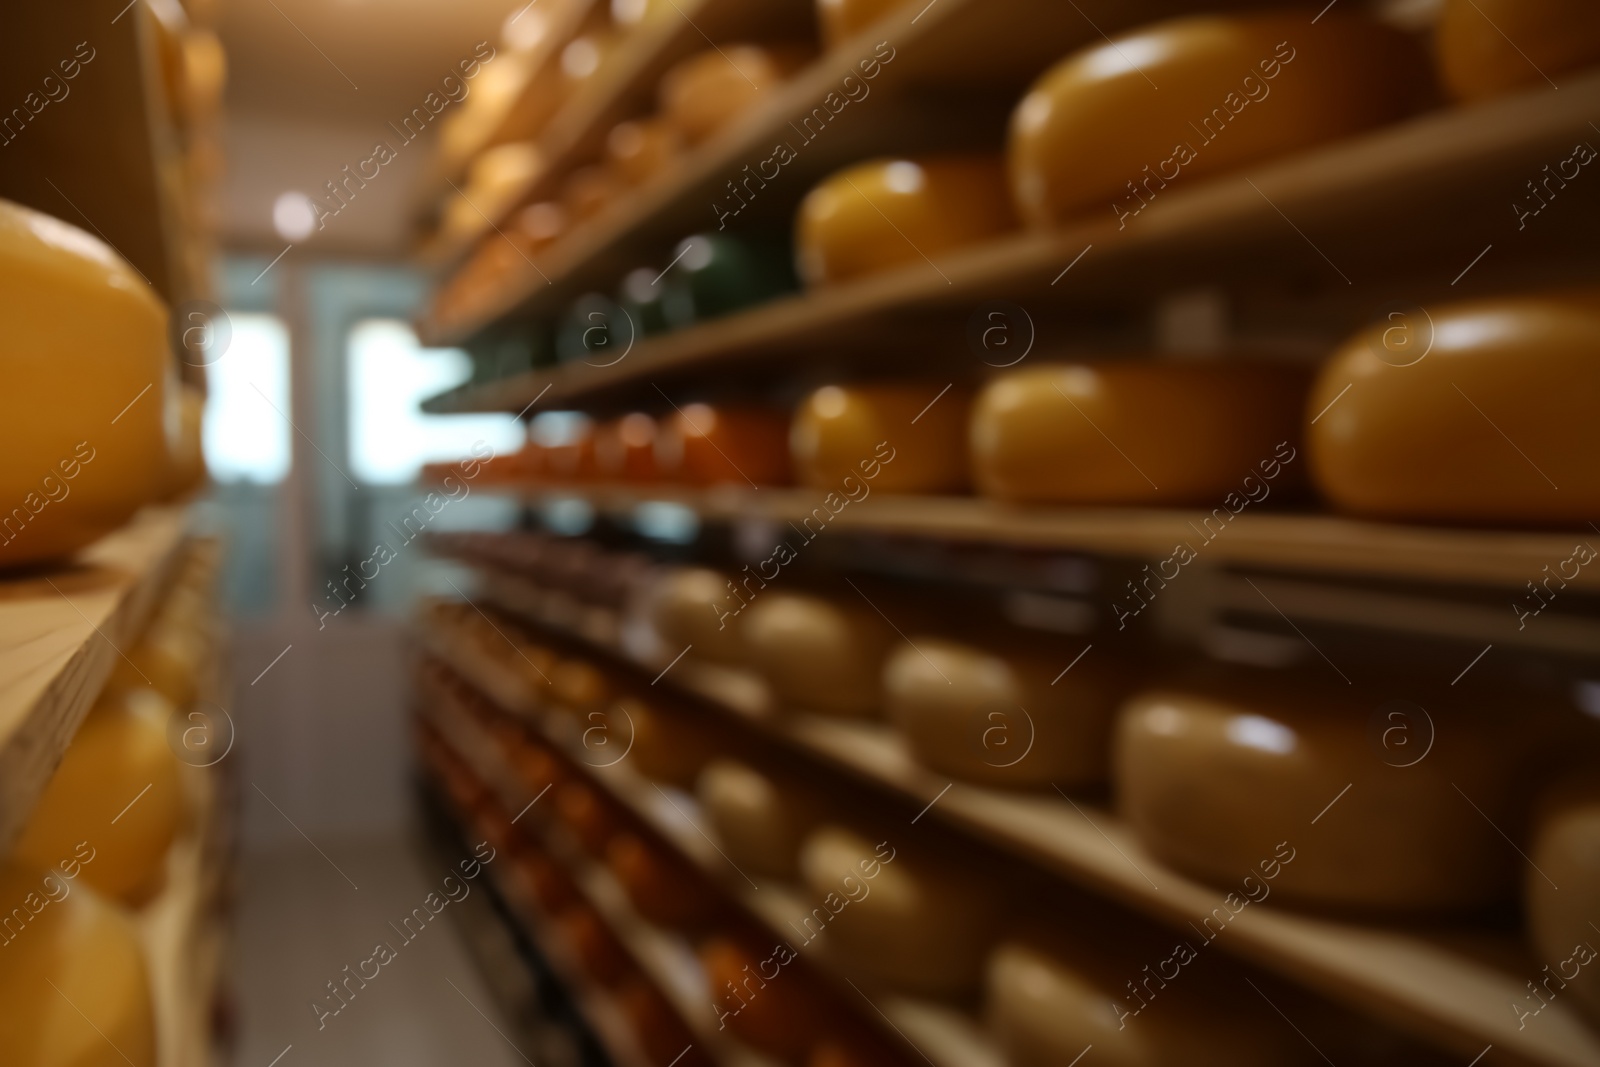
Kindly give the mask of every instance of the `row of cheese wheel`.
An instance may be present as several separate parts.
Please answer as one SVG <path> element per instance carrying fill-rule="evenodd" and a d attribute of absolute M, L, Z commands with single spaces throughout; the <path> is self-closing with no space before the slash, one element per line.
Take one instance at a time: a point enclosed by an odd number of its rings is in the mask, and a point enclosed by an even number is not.
<path fill-rule="evenodd" d="M 209 650 L 209 590 L 214 579 L 215 555 L 193 552 L 140 641 L 132 647 L 83 722 L 0 871 L 0 1048 L 28 1067 L 106 1067 L 127 1062 L 156 1063 L 156 1037 L 148 974 L 131 913 L 159 893 L 165 882 L 167 850 L 192 819 L 182 766 L 174 748 L 176 709 L 188 707 Z"/>
<path fill-rule="evenodd" d="M 1399 119 L 1423 106 L 1434 92 L 1424 50 L 1405 34 L 1366 16 L 1331 11 L 1309 28 L 1301 10 L 1177 19 L 1136 30 L 1076 52 L 1046 73 L 1018 105 L 1011 123 L 1008 157 L 944 157 L 880 160 L 859 164 L 828 179 L 804 199 L 796 225 L 798 271 L 809 284 L 831 283 L 911 263 L 1011 230 L 1018 219 L 1045 228 L 1108 207 L 1123 228 L 1171 185 L 1232 170 Z M 730 124 L 806 58 L 794 49 L 731 44 L 686 60 L 663 78 L 661 117 L 620 125 L 608 139 L 608 159 L 570 174 L 561 201 L 527 206 L 441 291 L 436 312 L 447 319 L 479 311 L 506 273 L 523 271 L 572 227 L 673 170 L 674 157 Z M 1579 0 L 1502 0 L 1486 12 L 1472 0 L 1447 0 L 1437 22 L 1435 48 L 1441 79 L 1457 99 L 1476 99 L 1529 86 L 1600 59 L 1600 15 Z M 794 146 L 779 145 L 773 175 L 746 169 L 728 182 L 728 206 L 716 208 L 722 230 L 794 156 Z M 880 68 L 881 51 L 862 61 L 861 77 L 871 80 Z M 1496 31 L 1494 18 L 1507 19 L 1522 35 L 1513 39 Z M 856 27 L 878 12 L 875 7 L 849 23 Z"/>
<path fill-rule="evenodd" d="M 175 360 L 168 344 L 168 310 L 141 275 L 99 238 L 52 217 L 0 199 L 0 318 L 8 325 L 0 335 L 0 368 L 5 380 L 0 405 L 0 568 L 62 558 L 120 526 L 142 505 L 190 492 L 205 476 L 201 444 L 202 393 L 177 381 Z"/>
<path fill-rule="evenodd" d="M 535 417 L 526 449 L 493 462 L 490 477 L 509 481 L 780 485 L 793 481 L 830 494 L 978 492 L 1007 501 L 1085 505 L 1201 505 L 1237 513 L 1251 501 L 1291 498 L 1309 482 L 1339 511 L 1378 518 L 1518 524 L 1579 523 L 1600 512 L 1600 437 L 1589 414 L 1600 399 L 1600 368 L 1590 356 L 1600 342 L 1600 314 L 1593 290 L 1493 299 L 1418 310 L 1403 324 L 1384 322 L 1351 338 L 1329 358 L 1313 380 L 1292 365 L 1229 358 L 1033 364 L 998 373 L 978 392 L 931 382 L 826 386 L 806 396 L 792 418 L 777 408 L 686 403 L 659 422 L 641 411 L 596 425 L 562 412 Z"/>
<path fill-rule="evenodd" d="M 1268 1012 L 1192 984 L 1163 990 L 1164 1008 L 1130 1027 L 1115 1025 L 1140 1011 L 1143 1002 L 1120 984 L 1140 980 L 1148 952 L 1170 955 L 1173 948 L 1125 918 L 1108 931 L 1091 906 L 1083 921 L 1036 915 L 962 850 L 948 851 L 896 828 L 881 829 L 846 797 L 836 796 L 795 769 L 760 768 L 734 737 L 656 700 L 625 700 L 616 711 L 587 713 L 609 717 L 608 728 L 634 723 L 631 767 L 660 784 L 693 790 L 700 816 L 690 816 L 736 867 L 764 883 L 785 882 L 808 903 L 786 945 L 806 958 L 811 941 L 847 974 L 906 994 L 941 997 L 982 997 L 990 1028 L 1012 1067 L 1042 1067 L 1067 1062 L 1090 1042 L 1129 1067 L 1185 1062 L 1243 1064 L 1298 1063 L 1312 1054 Z M 627 830 L 628 815 L 573 762 L 560 772 L 554 755 L 479 698 L 477 711 L 532 791 L 553 784 L 551 813 L 597 858 L 604 857 L 641 916 L 700 942 L 700 955 L 726 1028 L 762 1052 L 811 1067 L 897 1063 L 902 1060 L 854 1025 L 841 1026 L 823 991 L 796 970 L 755 986 L 746 981 L 765 955 L 761 941 L 730 932 L 701 875 L 679 857 Z M 626 972 L 619 947 L 574 921 L 597 981 L 616 984 Z M 529 866 L 538 894 L 559 904 L 575 896 L 557 872 L 537 860 Z M 1263 853 L 1275 877 L 1293 868 L 1294 850 Z M 1362 1062 L 1407 1062 L 1386 1056 L 1381 1037 Z M 1208 959 L 1212 982 L 1227 964 Z"/>
<path fill-rule="evenodd" d="M 1329 696 L 1318 678 L 1202 666 L 1150 669 L 1095 651 L 1062 672 L 1071 655 L 1024 634 L 953 636 L 960 624 L 912 625 L 919 604 L 874 599 L 906 632 L 903 636 L 862 604 L 750 586 L 751 603 L 728 620 L 731 582 L 711 571 L 669 571 L 637 604 L 667 649 L 758 672 L 782 709 L 854 717 L 888 717 L 914 760 L 954 780 L 1005 788 L 1094 790 L 1110 779 L 1121 813 L 1148 852 L 1174 869 L 1227 891 L 1286 839 L 1302 848 L 1271 886 L 1279 903 L 1362 915 L 1469 916 L 1521 893 L 1535 950 L 1566 959 L 1585 922 L 1577 895 L 1556 893 L 1537 871 L 1559 870 L 1569 884 L 1600 888 L 1600 794 L 1581 788 L 1582 771 L 1600 765 L 1600 737 L 1560 702 L 1493 687 L 1473 699 L 1450 692 L 1448 725 L 1394 698 L 1416 688 L 1397 679 Z M 558 703 L 605 723 L 610 737 L 634 736 L 633 761 L 644 774 L 684 786 L 695 784 L 734 862 L 763 871 L 795 871 L 802 836 L 827 810 L 790 786 L 787 813 L 746 829 L 716 821 L 721 800 L 770 796 L 770 789 L 705 769 L 726 743 L 638 695 L 638 686 L 593 664 L 583 691 L 559 686 Z M 513 552 L 472 552 L 507 568 Z M 484 634 L 483 647 L 509 659 L 506 644 Z M 1600 982 L 1582 994 L 1600 1011 Z M 1534 858 L 1526 871 L 1516 862 L 1515 847 Z"/>

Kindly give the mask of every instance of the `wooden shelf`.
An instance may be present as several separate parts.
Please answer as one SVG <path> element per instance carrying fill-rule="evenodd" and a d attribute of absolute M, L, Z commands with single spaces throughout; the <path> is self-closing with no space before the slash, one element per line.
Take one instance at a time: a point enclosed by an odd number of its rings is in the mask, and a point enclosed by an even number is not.
<path fill-rule="evenodd" d="M 1555 1004 L 1540 1017 L 1541 1026 L 1518 1029 L 1508 1005 L 1525 995 L 1524 983 L 1539 967 L 1517 938 L 1476 929 L 1423 930 L 1343 922 L 1262 906 L 1239 914 L 1217 943 L 1225 951 L 1470 1059 L 1493 1045 L 1484 1062 L 1590 1067 L 1600 1062 L 1600 1038 L 1569 1005 Z M 776 716 L 761 679 L 742 671 L 685 661 L 674 666 L 664 682 L 725 713 L 730 723 L 780 741 L 798 754 L 839 769 L 958 830 L 1183 932 L 1221 902 L 1221 892 L 1173 871 L 1148 854 L 1116 816 L 1088 802 L 1074 803 L 1057 796 L 1001 791 L 954 782 L 920 768 L 888 726 L 801 715 Z M 537 626 L 549 627 L 519 587 L 497 577 L 485 585 L 484 598 Z M 639 657 L 613 644 L 594 647 L 597 653 L 634 666 L 643 680 L 656 677 L 671 655 Z M 484 660 L 458 669 L 475 681 L 494 666 Z"/>
<path fill-rule="evenodd" d="M 146 508 L 127 525 L 81 552 L 71 564 L 46 571 L 29 571 L 0 579 L 0 768 L 0 856 L 9 849 L 87 711 L 101 691 L 123 649 L 128 648 L 146 620 L 177 559 L 185 536 L 187 513 L 183 508 Z"/>
<path fill-rule="evenodd" d="M 627 358 L 605 368 L 574 364 L 447 394 L 436 410 L 520 410 L 548 384 L 550 404 L 570 404 L 684 371 L 746 358 L 761 366 L 814 354 L 820 342 L 838 340 L 867 355 L 932 311 L 969 315 L 978 301 L 1121 302 L 1175 288 L 1234 281 L 1361 289 L 1405 278 L 1404 294 L 1410 301 L 1460 295 L 1452 280 L 1491 242 L 1502 252 L 1474 271 L 1469 287 L 1493 280 L 1502 255 L 1524 263 L 1554 256 L 1592 260 L 1594 221 L 1575 211 L 1563 227 L 1518 233 L 1504 195 L 1591 131 L 1588 122 L 1600 107 L 1600 73 L 1570 79 L 1559 94 L 1542 90 L 1441 111 L 1271 163 L 1166 192 L 1123 230 L 1110 211 L 1054 231 L 1022 233 L 872 278 L 782 300 L 673 334 L 639 340 Z M 790 108 L 762 108 L 759 127 L 735 145 L 733 134 L 707 147 L 677 178 L 640 190 L 551 250 L 537 271 L 511 275 L 476 316 L 457 322 L 425 322 L 421 330 L 434 343 L 462 341 L 505 315 L 551 315 L 587 288 L 608 288 L 670 241 L 715 221 L 702 215 L 721 184 L 792 118 L 826 90 L 807 77 L 788 89 Z M 907 118 L 887 106 L 875 113 L 893 125 L 874 128 L 858 155 L 894 150 Z M 796 201 L 808 186 L 800 175 L 787 175 Z"/>

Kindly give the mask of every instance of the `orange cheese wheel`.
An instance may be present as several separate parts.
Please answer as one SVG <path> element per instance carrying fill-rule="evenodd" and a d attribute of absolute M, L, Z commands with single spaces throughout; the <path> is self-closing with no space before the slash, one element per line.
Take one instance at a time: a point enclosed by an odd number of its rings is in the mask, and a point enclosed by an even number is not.
<path fill-rule="evenodd" d="M 169 449 L 169 429 L 176 429 L 166 308 L 143 278 L 109 246 L 81 229 L 7 201 L 0 201 L 0 318 L 6 325 L 0 336 L 0 456 L 0 568 L 63 557 L 117 527 L 160 490 Z"/>
<path fill-rule="evenodd" d="M 655 1067 L 711 1067 L 713 1062 L 663 994 L 642 975 L 627 979 L 617 991 L 617 1002 L 647 1060 Z"/>
<path fill-rule="evenodd" d="M 817 0 L 817 11 L 824 41 L 831 49 L 882 20 L 890 12 L 907 4 L 908 0 Z"/>
<path fill-rule="evenodd" d="M 1422 103 L 1429 79 L 1425 57 L 1409 37 L 1362 15 L 1327 12 L 1313 29 L 1302 11 L 1186 18 L 1155 24 L 1081 50 L 1048 71 L 1018 105 L 1010 127 L 1011 184 L 1019 212 L 1031 226 L 1051 226 L 1083 214 L 1112 212 L 1127 225 L 1144 208 L 1219 173 L 1344 136 L 1400 118 Z"/>
<path fill-rule="evenodd" d="M 1453 708 L 1448 728 L 1438 727 L 1429 749 L 1420 716 L 1393 720 L 1416 740 L 1419 758 L 1372 735 L 1373 715 L 1383 709 L 1340 694 L 1326 695 L 1321 681 L 1301 685 L 1242 683 L 1235 687 L 1145 692 L 1129 701 L 1119 716 L 1114 751 L 1119 808 L 1147 848 L 1165 863 L 1238 894 L 1266 894 L 1286 902 L 1363 912 L 1463 912 L 1505 899 L 1519 873 L 1496 826 L 1518 825 L 1514 785 L 1520 769 L 1504 738 L 1475 716 Z"/>
<path fill-rule="evenodd" d="M 570 781 L 555 788 L 553 794 L 557 816 L 575 836 L 582 847 L 594 857 L 603 857 L 610 840 L 618 831 L 618 821 L 610 802 L 591 786 L 580 782 Z"/>
<path fill-rule="evenodd" d="M 87 840 L 97 853 L 95 861 L 84 866 L 81 877 L 89 885 L 108 896 L 137 903 L 148 898 L 163 885 L 167 850 L 182 826 L 184 802 L 179 763 L 168 743 L 168 724 L 175 711 L 170 703 L 150 689 L 138 689 L 109 694 L 85 719 L 40 798 L 13 850 L 18 861 L 46 868 L 71 855 L 76 844 Z"/>
<path fill-rule="evenodd" d="M 675 127 L 658 117 L 620 123 L 608 133 L 606 149 L 607 159 L 616 175 L 628 185 L 641 186 L 664 174 L 676 164 L 682 152 L 681 140 Z"/>
<path fill-rule="evenodd" d="M 790 446 L 797 479 L 803 484 L 858 499 L 873 491 L 923 493 L 959 492 L 968 484 L 967 428 L 972 396 L 965 390 L 952 388 L 941 396 L 941 385 L 912 385 L 825 386 L 804 399 L 796 413 L 790 435 Z"/>
<path fill-rule="evenodd" d="M 655 457 L 656 421 L 648 415 L 636 412 L 599 425 L 595 437 L 595 463 L 599 478 L 628 483 L 644 483 L 656 480 L 659 474 Z"/>
<path fill-rule="evenodd" d="M 694 485 L 733 484 L 750 489 L 789 483 L 788 418 L 779 410 L 751 407 L 728 407 L 694 403 L 683 406 L 666 419 L 657 438 L 657 460 L 663 472 L 672 479 Z"/>
<path fill-rule="evenodd" d="M 797 952 L 785 941 L 757 951 L 726 938 L 717 938 L 707 942 L 700 951 L 719 1024 L 755 1048 L 792 1063 L 805 1056 L 827 1016 L 822 1001 L 806 975 L 797 964 Z"/>
<path fill-rule="evenodd" d="M 807 941 L 826 936 L 829 949 L 850 967 L 903 991 L 932 995 L 955 995 L 973 990 L 980 984 L 983 962 L 990 949 L 1003 906 L 996 887 L 954 859 L 915 855 L 886 841 L 875 844 L 849 830 L 824 825 L 805 840 L 799 865 L 815 906 L 797 925 Z"/>
<path fill-rule="evenodd" d="M 572 905 L 557 918 L 563 936 L 586 973 L 602 986 L 614 987 L 635 972 L 635 965 L 624 947 L 593 906 L 581 900 Z"/>
<path fill-rule="evenodd" d="M 583 713 L 604 704 L 610 694 L 611 688 L 602 669 L 586 659 L 574 658 L 562 658 L 549 673 L 551 695 L 559 707 L 566 711 Z"/>
<path fill-rule="evenodd" d="M 1592 925 L 1595 901 L 1600 899 L 1600 789 L 1594 788 L 1592 770 L 1587 783 L 1559 788 L 1543 801 L 1529 850 L 1530 864 L 1522 873 L 1530 936 L 1540 969 L 1532 979 L 1547 996 L 1553 991 L 1569 997 L 1600 1025 L 1600 968 L 1596 959 L 1600 938 Z M 1514 1011 L 1537 1012 L 1540 1002 L 1530 993 Z"/>
<path fill-rule="evenodd" d="M 1543 90 L 1562 83 L 1564 74 L 1600 62 L 1600 8 L 1586 0 L 1444 0 L 1435 26 L 1435 53 L 1442 82 L 1454 97 L 1468 102 L 1521 89 Z"/>
<path fill-rule="evenodd" d="M 741 636 L 747 662 L 761 672 L 777 699 L 786 707 L 843 716 L 873 716 L 880 709 L 879 675 L 883 661 L 896 637 L 891 626 L 866 603 L 854 604 L 812 596 L 766 591 L 740 615 Z"/>
<path fill-rule="evenodd" d="M 8 909 L 5 927 L 0 934 L 0 1044 L 8 1062 L 31 1067 L 124 1067 L 129 1061 L 140 1065 L 157 1063 L 155 1024 L 145 958 L 133 925 L 125 913 L 94 893 L 78 879 L 64 877 L 62 872 L 80 864 L 71 851 L 51 859 L 53 869 L 34 867 L 14 861 L 0 867 L 0 898 Z M 99 857 L 80 867 L 82 874 L 92 870 Z"/>
<path fill-rule="evenodd" d="M 527 851 L 512 858 L 514 877 L 520 881 L 524 892 L 531 897 L 546 914 L 555 914 L 565 909 L 580 897 L 577 886 L 560 866 L 540 853 Z"/>
<path fill-rule="evenodd" d="M 661 114 L 691 146 L 707 139 L 761 100 L 765 94 L 789 77 L 809 58 L 804 51 L 788 47 L 771 48 L 750 44 L 727 44 L 687 58 L 665 73 L 660 84 Z"/>
<path fill-rule="evenodd" d="M 720 759 L 708 765 L 697 780 L 696 793 L 723 849 L 738 867 L 792 881 L 798 872 L 798 857 L 802 842 L 819 821 L 821 806 L 813 795 L 790 782 L 770 777 L 750 766 L 730 759 Z"/>
<path fill-rule="evenodd" d="M 631 832 L 622 832 L 613 838 L 607 848 L 607 864 L 627 893 L 636 911 L 645 919 L 659 926 L 679 930 L 693 930 L 705 925 L 717 907 L 717 899 L 687 863 L 660 845 Z"/>
<path fill-rule="evenodd" d="M 929 258 L 936 262 L 941 253 L 979 242 L 1016 227 L 1007 187 L 1005 169 L 997 156 L 962 156 L 879 160 L 856 165 L 825 180 L 808 194 L 799 209 L 796 244 L 800 276 L 810 286 L 833 283 L 917 263 L 927 270 Z"/>
<path fill-rule="evenodd" d="M 1600 401 L 1600 365 L 1593 356 L 1600 344 L 1600 293 L 1483 300 L 1412 312 L 1407 320 L 1374 327 L 1346 343 L 1323 368 L 1307 404 L 1309 465 L 1317 487 L 1339 509 L 1373 517 L 1441 521 L 1584 524 L 1600 513 L 1600 430 L 1592 415 Z"/>
<path fill-rule="evenodd" d="M 968 781 L 1015 786 L 1084 786 L 1104 781 L 1108 769 L 1111 726 L 1124 685 L 1116 670 L 1091 653 L 1063 674 L 1074 653 L 1054 655 L 1001 647 L 993 651 L 935 637 L 916 636 L 889 657 L 882 674 L 887 710 L 918 761 L 933 770 Z"/>
<path fill-rule="evenodd" d="M 1291 491 L 1303 481 L 1302 463 L 1295 463 L 1306 387 L 1306 377 L 1296 368 L 1233 361 L 1163 362 L 1130 359 L 1119 363 L 1044 365 L 1012 371 L 995 378 L 980 394 L 973 411 L 970 440 L 975 483 L 984 494 L 1010 500 L 1083 504 L 1206 504 L 1237 512 L 1254 500 Z"/>

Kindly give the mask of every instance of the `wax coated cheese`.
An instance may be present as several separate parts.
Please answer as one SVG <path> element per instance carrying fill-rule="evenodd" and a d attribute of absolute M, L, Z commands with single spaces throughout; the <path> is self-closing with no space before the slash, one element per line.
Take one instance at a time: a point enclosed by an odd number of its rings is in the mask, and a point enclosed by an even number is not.
<path fill-rule="evenodd" d="M 1600 8 L 1588 0 L 1443 0 L 1435 30 L 1435 49 L 1441 80 L 1456 99 L 1471 101 L 1523 89 L 1543 91 L 1563 83 L 1562 76 L 1600 62 Z"/>
<path fill-rule="evenodd" d="M 586 973 L 602 986 L 613 987 L 635 972 L 636 966 L 621 943 L 592 905 L 581 899 L 568 907 L 557 919 L 563 936 Z"/>
<path fill-rule="evenodd" d="M 842 281 L 914 264 L 931 271 L 941 254 L 1000 234 L 1016 226 L 1002 163 L 996 156 L 962 156 L 878 160 L 860 164 L 835 174 L 812 190 L 801 204 L 797 224 L 797 257 L 802 279 L 810 286 Z"/>
<path fill-rule="evenodd" d="M 1297 368 L 1241 361 L 1171 362 L 1131 358 L 1117 363 L 1040 365 L 1007 372 L 993 380 L 981 393 L 974 407 L 970 435 L 975 483 L 984 494 L 1010 500 L 1083 504 L 1196 504 L 1238 511 L 1275 493 L 1283 495 L 1303 481 L 1297 448 L 1307 380 Z"/>
<path fill-rule="evenodd" d="M 1270 681 L 1150 691 L 1132 698 L 1119 715 L 1114 755 L 1118 806 L 1147 849 L 1175 868 L 1229 890 L 1229 910 L 1258 895 L 1300 904 L 1362 912 L 1465 912 L 1505 899 L 1519 872 L 1497 827 L 1518 824 L 1514 783 L 1520 771 L 1511 741 L 1488 728 L 1485 719 L 1461 709 L 1428 737 L 1420 716 L 1382 722 L 1383 731 L 1411 730 L 1420 759 L 1371 726 L 1382 705 L 1327 691 L 1326 678 L 1313 684 Z"/>
<path fill-rule="evenodd" d="M 1600 426 L 1592 416 L 1600 403 L 1600 292 L 1482 300 L 1403 313 L 1352 338 L 1325 364 L 1306 406 L 1308 462 L 1317 488 L 1339 509 L 1364 516 L 1433 521 L 1584 525 L 1600 513 Z"/>
<path fill-rule="evenodd" d="M 795 414 L 789 442 L 798 481 L 810 487 L 860 495 L 864 492 L 942 493 L 963 491 L 969 481 L 967 431 L 972 399 L 968 390 L 925 383 L 913 385 L 828 385 L 807 396 Z"/>
<path fill-rule="evenodd" d="M 586 851 L 597 858 L 605 855 L 608 844 L 619 828 L 618 819 L 610 801 L 589 785 L 575 780 L 556 786 L 553 795 L 557 816 L 573 834 Z"/>
<path fill-rule="evenodd" d="M 206 470 L 202 439 L 205 396 L 198 388 L 184 383 L 180 388 L 177 402 L 179 418 L 178 434 L 170 441 L 171 449 L 168 459 L 167 473 L 162 490 L 163 499 L 178 499 L 196 489 L 206 480 Z"/>
<path fill-rule="evenodd" d="M 712 1067 L 713 1062 L 663 994 L 642 975 L 636 975 L 623 982 L 617 992 L 617 1002 L 647 1060 L 655 1067 Z"/>
<path fill-rule="evenodd" d="M 15 861 L 0 867 L 0 907 L 6 910 L 0 937 L 0 1045 L 7 1063 L 35 1067 L 124 1067 L 128 1063 L 155 1065 L 157 1052 L 152 1003 L 144 956 L 128 915 L 94 893 L 82 880 L 102 859 L 91 844 L 75 856 L 73 849 L 52 857 L 47 868 Z M 98 827 L 87 836 L 103 837 Z"/>
<path fill-rule="evenodd" d="M 794 783 L 770 777 L 750 766 L 727 758 L 710 763 L 700 775 L 695 791 L 724 851 L 742 868 L 790 881 L 797 875 L 800 845 L 820 819 L 821 807 L 816 798 Z"/>
<path fill-rule="evenodd" d="M 786 942 L 758 952 L 732 939 L 720 937 L 707 942 L 700 950 L 719 1023 L 749 1044 L 790 1064 L 804 1057 L 829 1014 L 807 976 L 795 963 L 797 953 Z"/>
<path fill-rule="evenodd" d="M 1334 10 L 1312 25 L 1300 11 L 1184 18 L 1148 26 L 1081 50 L 1048 71 L 1024 98 L 1013 115 L 1010 137 L 1010 180 L 1018 209 L 1029 225 L 1048 227 L 1079 216 L 1118 220 L 1125 229 L 1147 208 L 1216 174 L 1342 137 L 1400 118 L 1422 104 L 1429 80 L 1426 58 L 1409 37 L 1366 16 Z"/>
<path fill-rule="evenodd" d="M 741 618 L 741 634 L 748 663 L 761 672 L 779 701 L 786 707 L 847 716 L 873 716 L 881 706 L 879 678 L 882 662 L 896 636 L 890 626 L 867 603 L 854 604 L 807 595 L 769 591 L 756 598 Z"/>
<path fill-rule="evenodd" d="M 953 995 L 976 988 L 1003 908 L 996 888 L 954 859 L 913 855 L 888 839 L 874 843 L 850 830 L 825 825 L 809 836 L 802 847 L 800 867 L 816 907 L 799 923 L 806 939 L 827 938 L 829 953 L 836 953 L 848 966 L 902 991 L 932 995 Z"/>
<path fill-rule="evenodd" d="M 0 377 L 0 568 L 63 557 L 117 527 L 161 489 L 166 470 L 173 371 L 167 336 L 167 310 L 148 283 L 111 248 L 90 234 L 57 219 L 6 201 L 0 201 Z"/>
<path fill-rule="evenodd" d="M 727 126 L 798 69 L 807 56 L 792 48 L 771 48 L 750 44 L 725 44 L 682 61 L 663 76 L 660 87 L 661 113 L 690 145 L 700 143 Z"/>
<path fill-rule="evenodd" d="M 751 488 L 788 484 L 790 473 L 788 449 L 788 419 L 779 411 L 767 408 L 724 406 L 694 403 L 681 406 L 665 419 L 657 439 L 657 460 L 662 470 L 676 480 L 695 485 L 730 484 Z"/>
<path fill-rule="evenodd" d="M 1600 1025 L 1600 935 L 1591 924 L 1596 921 L 1595 902 L 1600 899 L 1600 790 L 1593 785 L 1592 771 L 1588 782 L 1559 787 L 1541 802 L 1529 851 L 1530 865 L 1521 871 L 1530 937 L 1540 969 L 1531 982 L 1540 989 L 1512 1006 L 1519 1020 L 1542 1011 L 1542 1005 L 1558 996 L 1568 997 Z"/>
<path fill-rule="evenodd" d="M 968 781 L 1011 786 L 1084 786 L 1104 781 L 1108 769 L 1111 722 L 1126 684 L 1110 661 L 1089 655 L 1065 670 L 1075 652 L 1058 654 L 1000 646 L 988 649 L 928 636 L 912 636 L 910 644 L 897 648 L 885 664 L 883 675 L 887 711 L 918 761 L 931 769 Z"/>
<path fill-rule="evenodd" d="M 47 867 L 71 852 L 76 843 L 87 839 L 99 854 L 82 872 L 84 881 L 106 895 L 133 902 L 144 901 L 163 885 L 167 850 L 182 825 L 184 806 L 178 760 L 169 746 L 167 731 L 174 707 L 150 689 L 114 692 L 90 711 L 34 809 L 13 851 L 19 861 Z"/>
<path fill-rule="evenodd" d="M 633 744 L 630 757 L 636 769 L 647 778 L 682 788 L 692 788 L 698 776 L 720 747 L 715 732 L 699 721 L 681 713 L 675 714 L 653 703 L 627 699 L 618 703 L 633 725 Z"/>

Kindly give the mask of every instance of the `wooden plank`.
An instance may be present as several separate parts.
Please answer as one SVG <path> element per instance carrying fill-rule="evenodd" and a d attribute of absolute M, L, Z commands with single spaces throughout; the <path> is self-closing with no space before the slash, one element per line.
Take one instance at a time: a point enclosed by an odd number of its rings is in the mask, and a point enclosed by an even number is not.
<path fill-rule="evenodd" d="M 136 638 L 168 577 L 183 539 L 188 514 L 183 508 L 153 507 L 140 512 L 129 524 L 81 552 L 71 564 L 46 571 L 31 571 L 0 579 L 0 856 L 10 847 L 85 714 L 99 694 L 118 657 Z"/>
<path fill-rule="evenodd" d="M 1340 921 L 1274 908 L 1251 908 L 1238 914 L 1216 941 L 1224 951 L 1299 982 L 1332 999 L 1470 1058 L 1494 1045 L 1486 1061 L 1578 1067 L 1600 1063 L 1600 1038 L 1569 1005 L 1553 1004 L 1539 1017 L 1543 1025 L 1519 1029 L 1509 1005 L 1520 1001 L 1539 968 L 1519 939 L 1471 928 L 1432 932 Z M 786 743 L 794 752 L 839 768 L 968 834 L 1185 933 L 1222 901 L 1220 892 L 1168 868 L 1146 852 L 1134 835 L 1112 814 L 1090 803 L 1076 803 L 1056 796 L 994 790 L 951 781 L 920 768 L 889 726 L 802 715 L 770 715 L 759 678 L 726 668 L 680 662 L 665 682 L 726 713 L 730 722 Z M 595 651 L 636 664 L 641 679 L 652 678 L 665 662 L 639 662 L 616 646 Z"/>

